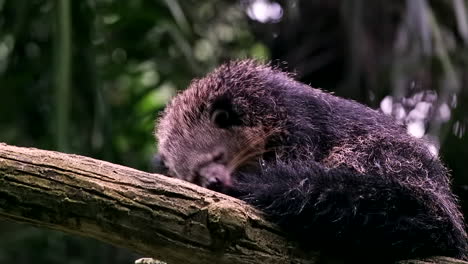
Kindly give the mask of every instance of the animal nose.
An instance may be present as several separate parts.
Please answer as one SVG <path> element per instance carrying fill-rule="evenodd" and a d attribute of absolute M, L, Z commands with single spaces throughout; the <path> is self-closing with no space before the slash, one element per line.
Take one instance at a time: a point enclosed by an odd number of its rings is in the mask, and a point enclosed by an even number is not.
<path fill-rule="evenodd" d="M 224 174 L 228 173 L 226 167 L 228 161 L 226 153 L 223 149 L 219 148 L 213 148 L 210 152 L 203 154 L 199 155 L 197 161 L 194 165 L 191 171 L 192 178 L 194 179 L 193 182 L 198 181 L 200 186 L 206 187 L 209 185 L 215 184 L 217 180 L 216 178 L 225 178 Z M 207 182 L 208 179 L 213 182 Z"/>
<path fill-rule="evenodd" d="M 198 171 L 199 181 L 199 185 L 217 191 L 221 191 L 232 186 L 232 181 L 230 173 L 224 165 L 216 163 L 211 163 L 203 167 Z"/>

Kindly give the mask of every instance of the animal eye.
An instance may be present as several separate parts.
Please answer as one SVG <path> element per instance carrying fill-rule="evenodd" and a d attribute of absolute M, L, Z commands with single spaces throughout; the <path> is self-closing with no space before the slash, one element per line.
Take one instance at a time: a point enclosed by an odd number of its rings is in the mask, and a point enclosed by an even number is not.
<path fill-rule="evenodd" d="M 227 128 L 233 125 L 232 120 L 232 115 L 227 111 L 222 109 L 218 109 L 212 112 L 211 119 L 212 123 L 213 123 L 220 128 Z"/>

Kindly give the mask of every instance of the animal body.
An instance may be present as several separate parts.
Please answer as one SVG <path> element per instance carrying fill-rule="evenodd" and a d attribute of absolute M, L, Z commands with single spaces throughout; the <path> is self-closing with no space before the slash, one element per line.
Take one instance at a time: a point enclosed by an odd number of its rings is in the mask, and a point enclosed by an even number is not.
<path fill-rule="evenodd" d="M 167 174 L 237 197 L 264 211 L 266 215 L 305 246 L 342 255 L 346 258 L 392 260 L 438 255 L 466 258 L 468 249 L 464 221 L 450 188 L 448 172 L 439 159 L 429 152 L 424 142 L 407 134 L 405 128 L 386 115 L 356 102 L 338 97 L 293 80 L 290 75 L 272 67 L 248 60 L 230 62 L 219 67 L 205 77 L 192 82 L 190 86 L 169 103 L 156 127 L 156 135 L 159 142 L 159 159 Z"/>

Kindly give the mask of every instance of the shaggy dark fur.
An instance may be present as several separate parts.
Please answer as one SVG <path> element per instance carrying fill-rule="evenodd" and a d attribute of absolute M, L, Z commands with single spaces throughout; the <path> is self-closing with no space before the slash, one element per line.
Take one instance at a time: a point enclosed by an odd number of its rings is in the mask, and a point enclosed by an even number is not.
<path fill-rule="evenodd" d="M 466 258 L 468 247 L 463 219 L 449 185 L 448 172 L 438 158 L 429 152 L 424 142 L 407 134 L 405 128 L 395 123 L 392 118 L 353 101 L 340 98 L 295 81 L 287 74 L 273 68 L 249 60 L 227 63 L 202 79 L 193 81 L 189 88 L 178 96 L 169 104 L 159 122 L 156 133 L 159 143 L 160 157 L 169 174 L 240 198 L 259 208 L 305 245 L 348 258 L 390 260 L 438 255 Z"/>

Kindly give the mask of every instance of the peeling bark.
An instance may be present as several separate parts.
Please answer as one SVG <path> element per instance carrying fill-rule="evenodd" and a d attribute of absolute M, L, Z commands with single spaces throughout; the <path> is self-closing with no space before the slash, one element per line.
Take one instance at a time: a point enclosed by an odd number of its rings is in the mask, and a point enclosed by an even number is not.
<path fill-rule="evenodd" d="M 0 218 L 25 223 L 78 235 L 90 237 L 138 252 L 146 256 L 172 263 L 196 264 L 201 263 L 237 263 L 241 264 L 256 263 L 280 264 L 285 263 L 314 263 L 317 258 L 315 252 L 305 253 L 296 247 L 295 243 L 287 240 L 276 226 L 263 219 L 261 213 L 239 200 L 197 186 L 180 180 L 143 172 L 122 166 L 81 156 L 37 149 L 16 147 L 0 143 Z M 409 263 L 467 263 L 444 258 L 431 262 L 406 262 Z"/>

